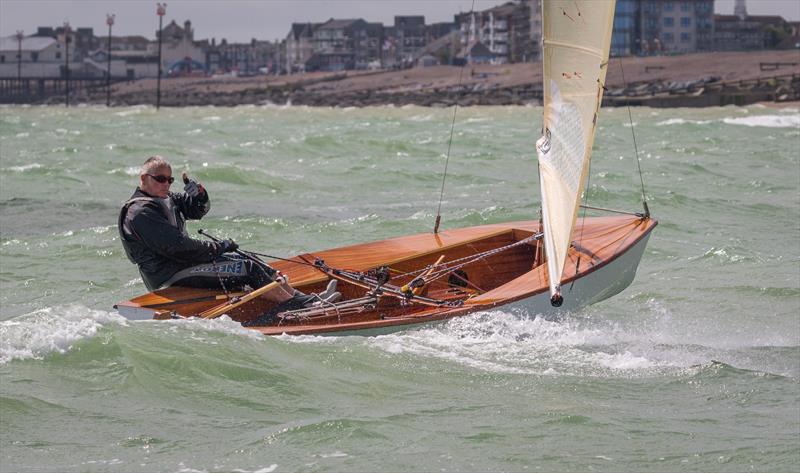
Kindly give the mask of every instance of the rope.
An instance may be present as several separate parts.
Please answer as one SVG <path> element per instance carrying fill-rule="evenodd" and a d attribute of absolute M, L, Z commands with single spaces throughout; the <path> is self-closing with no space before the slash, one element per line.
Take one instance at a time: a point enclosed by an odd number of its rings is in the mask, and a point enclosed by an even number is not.
<path fill-rule="evenodd" d="M 434 227 L 433 233 L 437 235 L 441 219 L 441 209 L 445 184 L 451 149 L 458 106 L 458 98 L 455 99 L 454 110 L 447 150 L 446 159 L 442 180 L 440 195 Z M 460 91 L 461 87 L 464 66 L 461 66 L 459 73 L 457 92 Z M 472 0 L 472 5 L 470 11 L 470 15 L 474 10 L 475 0 Z"/>
<path fill-rule="evenodd" d="M 250 254 L 268 258 L 284 261 L 297 264 L 310 266 L 315 267 L 315 265 L 306 261 L 302 256 L 297 256 L 304 260 L 303 261 L 299 261 L 292 259 L 290 259 L 274 256 L 253 251 L 245 251 Z"/>
<path fill-rule="evenodd" d="M 472 263 L 515 247 L 540 239 L 543 234 L 538 233 L 503 247 L 497 248 L 473 255 L 468 256 L 442 264 L 443 269 L 431 273 L 429 277 L 425 278 L 427 282 L 436 280 L 443 276 Z M 426 267 L 415 271 L 402 274 L 398 277 L 412 276 L 423 272 L 430 269 Z"/>
<path fill-rule="evenodd" d="M 637 143 L 632 118 L 630 103 L 627 103 L 627 108 L 635 152 L 636 161 L 640 178 L 642 197 L 642 202 L 646 217 L 650 217 L 650 213 L 646 199 L 645 189 L 639 156 Z M 624 69 L 622 63 L 622 57 L 619 58 L 619 63 L 621 71 L 624 89 L 627 89 L 627 85 L 624 74 Z"/>

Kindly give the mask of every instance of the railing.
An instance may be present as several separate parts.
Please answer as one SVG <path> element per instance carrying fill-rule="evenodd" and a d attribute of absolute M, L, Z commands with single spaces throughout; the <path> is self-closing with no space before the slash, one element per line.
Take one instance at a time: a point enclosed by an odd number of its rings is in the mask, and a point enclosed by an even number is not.
<path fill-rule="evenodd" d="M 760 62 L 759 65 L 761 71 L 767 71 L 776 70 L 782 67 L 789 67 L 796 66 L 800 63 L 794 62 Z"/>
<path fill-rule="evenodd" d="M 78 76 L 67 79 L 62 77 L 34 78 L 0 77 L 0 103 L 33 103 L 40 102 L 53 97 L 66 96 L 67 86 L 71 95 L 82 91 L 105 88 L 108 79 L 104 77 L 82 77 Z M 130 80 L 126 78 L 111 78 L 111 84 Z"/>

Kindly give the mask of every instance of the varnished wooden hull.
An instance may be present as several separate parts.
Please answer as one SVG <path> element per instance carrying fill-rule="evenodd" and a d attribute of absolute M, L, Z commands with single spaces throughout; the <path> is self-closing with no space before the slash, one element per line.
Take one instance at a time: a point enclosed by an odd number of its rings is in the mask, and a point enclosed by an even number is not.
<path fill-rule="evenodd" d="M 532 314 L 549 314 L 576 309 L 612 296 L 630 284 L 656 221 L 632 216 L 578 219 L 562 281 L 563 305 L 557 309 L 550 306 L 546 266 L 537 260 L 537 241 L 526 242 L 463 267 L 471 286 L 463 288 L 446 278 L 428 284 L 428 297 L 461 305 L 431 306 L 384 295 L 374 309 L 346 315 L 332 314 L 300 320 L 284 319 L 273 325 L 252 328 L 266 334 L 370 334 L 390 332 L 509 304 L 522 305 Z M 512 244 L 531 236 L 538 230 L 538 221 L 526 221 L 449 230 L 436 234 L 420 234 L 300 255 L 292 260 L 308 262 L 321 258 L 329 267 L 365 271 L 385 265 L 400 274 L 425 268 L 444 255 L 444 263 Z M 144 295 L 114 306 L 127 318 L 152 318 L 169 313 L 179 316 L 191 316 L 224 302 L 224 295 L 206 290 L 172 287 Z M 270 264 L 289 276 L 294 286 L 305 292 L 322 291 L 330 276 L 311 266 L 281 261 Z M 252 320 L 272 306 L 266 300 L 259 299 L 228 313 L 235 321 Z M 341 280 L 338 286 L 345 300 L 363 297 L 368 290 Z M 411 276 L 400 277 L 390 282 L 399 286 L 410 282 Z"/>

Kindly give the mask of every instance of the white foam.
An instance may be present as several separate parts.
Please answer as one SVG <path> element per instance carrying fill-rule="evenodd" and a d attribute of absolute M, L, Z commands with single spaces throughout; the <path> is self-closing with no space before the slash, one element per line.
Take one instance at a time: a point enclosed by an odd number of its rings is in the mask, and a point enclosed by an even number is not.
<path fill-rule="evenodd" d="M 112 175 L 121 173 L 130 176 L 139 176 L 141 168 L 139 167 L 130 166 L 125 168 L 118 168 L 107 171 L 107 174 Z"/>
<path fill-rule="evenodd" d="M 141 114 L 146 108 L 146 106 L 136 106 L 128 108 L 127 110 L 118 111 L 113 114 L 120 117 L 124 117 Z"/>
<path fill-rule="evenodd" d="M 706 124 L 711 123 L 711 120 L 689 120 L 681 118 L 672 118 L 667 120 L 662 121 L 656 124 L 658 126 L 681 125 L 684 124 Z"/>
<path fill-rule="evenodd" d="M 164 324 L 174 329 L 188 328 L 186 329 L 197 329 L 208 332 L 223 333 L 246 337 L 253 339 L 262 339 L 266 336 L 257 331 L 248 329 L 244 327 L 238 322 L 234 321 L 227 314 L 214 319 L 193 318 L 183 319 L 176 319 L 167 321 L 145 320 L 136 323 L 155 324 Z"/>
<path fill-rule="evenodd" d="M 0 365 L 15 359 L 41 359 L 52 352 L 65 353 L 78 341 L 93 337 L 102 326 L 109 324 L 127 325 L 126 319 L 114 313 L 91 309 L 78 305 L 71 305 L 44 309 L 9 320 L 0 322 Z"/>
<path fill-rule="evenodd" d="M 34 169 L 38 169 L 42 167 L 42 165 L 37 163 L 33 163 L 29 164 L 20 166 L 12 166 L 6 169 L 9 171 L 16 172 L 24 172 L 29 171 Z"/>
<path fill-rule="evenodd" d="M 550 321 L 539 318 L 532 318 L 522 313 L 498 310 L 457 318 L 436 327 L 377 337 L 366 342 L 393 355 L 405 353 L 443 359 L 492 372 L 550 375 L 557 374 L 606 375 L 609 371 L 622 372 L 649 369 L 658 365 L 642 354 L 633 353 L 637 348 L 625 348 L 627 335 L 610 327 L 583 327 L 575 320 Z M 617 344 L 624 345 L 621 351 Z"/>
<path fill-rule="evenodd" d="M 740 125 L 752 127 L 788 128 L 800 128 L 800 114 L 795 114 L 793 115 L 763 115 L 743 117 L 738 117 L 734 118 L 730 117 L 721 119 L 724 123 L 732 125 Z"/>

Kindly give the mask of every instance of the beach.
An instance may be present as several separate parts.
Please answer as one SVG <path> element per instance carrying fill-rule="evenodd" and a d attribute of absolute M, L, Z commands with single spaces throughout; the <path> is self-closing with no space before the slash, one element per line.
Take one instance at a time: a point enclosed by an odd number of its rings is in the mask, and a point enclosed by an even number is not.
<path fill-rule="evenodd" d="M 340 107 L 382 105 L 448 106 L 457 103 L 461 105 L 523 105 L 540 103 L 542 90 L 541 62 L 502 65 L 438 66 L 386 71 L 352 71 L 332 73 L 319 72 L 286 76 L 236 77 L 232 76 L 164 78 L 161 82 L 161 105 L 170 107 L 211 105 L 226 106 L 253 104 L 285 104 Z M 608 70 L 604 105 L 644 105 L 658 107 L 741 105 L 758 102 L 787 101 L 800 99 L 800 53 L 796 50 L 732 52 L 665 56 L 612 58 Z M 115 84 L 112 89 L 112 106 L 155 104 L 157 80 L 153 78 Z M 106 92 L 102 86 L 91 91 L 76 92 L 77 103 L 106 103 Z M 58 103 L 62 97 L 50 97 L 48 103 Z"/>

